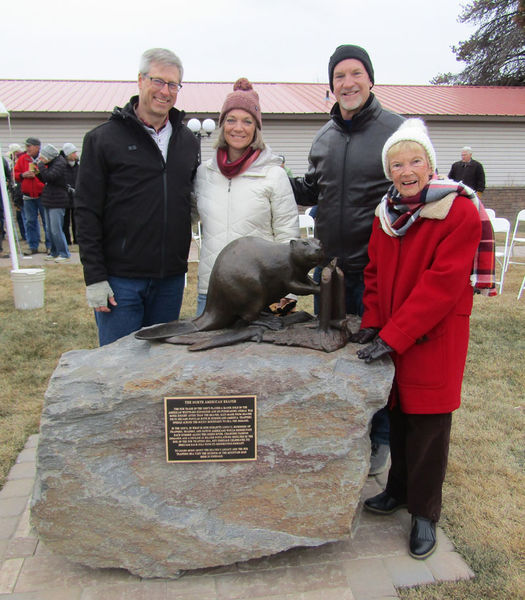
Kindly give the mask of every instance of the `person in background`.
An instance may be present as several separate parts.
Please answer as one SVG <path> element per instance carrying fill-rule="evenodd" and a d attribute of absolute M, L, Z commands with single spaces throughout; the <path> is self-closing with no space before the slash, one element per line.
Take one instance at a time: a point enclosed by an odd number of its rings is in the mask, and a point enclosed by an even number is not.
<path fill-rule="evenodd" d="M 44 209 L 47 228 L 50 241 L 50 248 L 45 260 L 52 261 L 59 263 L 70 261 L 70 254 L 63 230 L 64 214 L 69 202 L 66 186 L 66 173 L 67 163 L 63 155 L 52 144 L 47 144 L 42 147 L 37 163 L 38 171 L 38 177 L 45 185 L 40 197 Z"/>
<path fill-rule="evenodd" d="M 244 236 L 257 236 L 266 240 L 284 243 L 300 236 L 298 211 L 287 175 L 281 167 L 282 160 L 264 143 L 262 135 L 262 117 L 258 95 L 247 78 L 240 78 L 234 85 L 234 91 L 227 96 L 221 110 L 219 120 L 219 131 L 216 154 L 198 169 L 195 187 L 196 206 L 202 225 L 202 242 L 198 274 L 198 288 L 197 317 L 201 314 L 205 306 L 210 275 L 218 254 L 229 242 Z M 281 308 L 291 299 L 281 299 Z"/>
<path fill-rule="evenodd" d="M 11 171 L 11 179 L 10 184 L 11 196 L 14 207 L 15 207 L 16 217 L 21 239 L 26 241 L 25 225 L 25 221 L 23 207 L 23 194 L 21 188 L 21 184 L 15 181 L 14 172 L 14 167 L 18 159 L 24 152 L 23 148 L 18 143 L 13 143 L 9 145 L 8 154 L 8 158 Z"/>
<path fill-rule="evenodd" d="M 30 137 L 26 139 L 26 152 L 21 155 L 16 162 L 14 170 L 15 174 L 15 181 L 21 184 L 24 205 L 25 227 L 26 238 L 29 248 L 29 250 L 23 254 L 32 255 L 39 253 L 40 235 L 40 227 L 38 219 L 38 214 L 41 217 L 46 239 L 46 247 L 49 251 L 50 247 L 43 208 L 40 197 L 45 184 L 38 177 L 37 158 L 40 151 L 41 143 L 39 139 L 34 137 Z"/>
<path fill-rule="evenodd" d="M 74 207 L 74 195 L 79 166 L 78 150 L 74 144 L 70 143 L 65 143 L 62 148 L 62 152 L 67 161 L 66 176 L 66 184 L 69 200 L 69 204 L 65 212 L 63 229 L 68 245 L 77 244 L 75 230 Z"/>
<path fill-rule="evenodd" d="M 449 179 L 463 183 L 475 191 L 480 199 L 485 189 L 485 172 L 482 164 L 472 158 L 472 147 L 466 146 L 461 149 L 461 160 L 453 163 L 448 175 Z"/>
<path fill-rule="evenodd" d="M 280 165 L 285 171 L 288 176 L 289 177 L 293 177 L 293 173 L 292 172 L 286 165 L 286 160 L 284 155 L 280 154 L 281 155 L 278 155 L 281 161 L 281 165 Z"/>
<path fill-rule="evenodd" d="M 328 261 L 335 257 L 344 274 L 346 293 L 346 310 L 347 314 L 362 315 L 363 309 L 362 297 L 364 288 L 363 272 L 368 260 L 367 248 L 376 206 L 390 185 L 382 170 L 381 151 L 384 143 L 403 121 L 403 117 L 383 109 L 371 90 L 374 84 L 374 72 L 371 60 L 365 49 L 355 45 L 340 45 L 329 59 L 328 71 L 330 87 L 337 100 L 330 111 L 331 119 L 315 136 L 310 150 L 308 170 L 304 177 L 291 179 L 297 203 L 304 206 L 318 205 L 315 220 L 315 235 L 321 242 Z M 389 451 L 388 415 L 384 408 L 374 415 L 371 431 L 371 449 L 370 475 L 375 475 L 385 470 L 388 463 Z M 314 311 L 318 313 L 318 301 Z M 320 276 L 320 268 L 315 272 Z"/>
<path fill-rule="evenodd" d="M 3 255 L 3 242 L 5 238 L 5 229 L 4 224 L 5 220 L 4 213 L 4 207 L 3 196 L 4 195 L 0 194 L 0 255 L 2 258 L 6 258 L 10 255 Z M 7 158 L 2 156 L 2 168 L 4 169 L 4 173 L 6 182 L 6 186 L 9 194 L 9 183 L 11 179 L 11 170 Z"/>
<path fill-rule="evenodd" d="M 359 358 L 369 363 L 389 353 L 395 365 L 395 374 L 389 400 L 391 464 L 385 490 L 363 502 L 367 510 L 379 515 L 386 515 L 406 506 L 412 517 L 409 545 L 409 554 L 418 560 L 428 557 L 436 549 L 436 524 L 440 517 L 442 498 L 442 486 L 446 472 L 452 414 L 460 405 L 462 381 L 469 339 L 469 319 L 475 290 L 488 295 L 495 295 L 494 266 L 494 240 L 489 218 L 477 196 L 463 184 L 435 178 L 436 153 L 421 119 L 409 119 L 385 143 L 382 154 L 385 175 L 394 182 L 378 207 L 368 248 L 370 260 L 365 269 L 364 313 L 357 340 L 369 344 L 357 352 Z"/>
<path fill-rule="evenodd" d="M 132 97 L 124 108 L 116 108 L 108 120 L 85 135 L 74 201 L 77 239 L 84 271 L 88 305 L 94 308 L 100 345 L 108 344 L 143 327 L 178 319 L 182 302 L 191 236 L 191 194 L 199 157 L 199 141 L 183 123 L 184 113 L 174 108 L 182 83 L 183 67 L 179 58 L 170 50 L 156 48 L 145 51 L 141 58 L 138 79 L 139 95 Z"/>

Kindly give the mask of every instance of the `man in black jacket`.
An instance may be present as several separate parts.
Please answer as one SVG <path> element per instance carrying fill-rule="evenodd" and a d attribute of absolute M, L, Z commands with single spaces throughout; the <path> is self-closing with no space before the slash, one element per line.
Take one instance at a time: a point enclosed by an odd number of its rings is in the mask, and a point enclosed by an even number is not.
<path fill-rule="evenodd" d="M 321 242 L 328 261 L 335 256 L 345 276 L 346 298 L 346 313 L 363 315 L 362 297 L 364 289 L 363 272 L 368 260 L 367 249 L 376 207 L 390 185 L 384 174 L 381 156 L 383 145 L 404 119 L 400 116 L 384 109 L 371 91 L 374 83 L 374 71 L 369 55 L 363 48 L 353 45 L 340 45 L 329 60 L 329 85 L 337 100 L 331 110 L 331 120 L 315 135 L 309 155 L 309 168 L 304 177 L 291 180 L 296 202 L 301 205 L 317 205 L 315 224 L 315 235 Z M 389 451 L 389 427 L 387 410 L 382 408 L 374 417 L 371 434 L 372 454 L 370 474 L 380 473 L 386 468 Z M 370 340 L 362 334 L 356 342 L 364 343 Z M 369 332 L 369 336 L 374 336 L 376 332 Z"/>
<path fill-rule="evenodd" d="M 95 310 L 100 345 L 108 344 L 142 327 L 178 319 L 181 306 L 191 237 L 190 196 L 198 163 L 199 141 L 183 123 L 184 112 L 174 108 L 184 71 L 180 60 L 172 51 L 155 48 L 142 54 L 138 79 L 139 95 L 132 97 L 124 108 L 115 108 L 109 120 L 85 135 L 75 197 L 77 235 L 87 291 L 88 304 Z"/>
<path fill-rule="evenodd" d="M 479 197 L 485 189 L 485 173 L 482 164 L 472 158 L 472 147 L 466 146 L 461 149 L 461 160 L 452 164 L 448 177 L 455 181 L 462 182 L 469 187 L 474 190 Z"/>

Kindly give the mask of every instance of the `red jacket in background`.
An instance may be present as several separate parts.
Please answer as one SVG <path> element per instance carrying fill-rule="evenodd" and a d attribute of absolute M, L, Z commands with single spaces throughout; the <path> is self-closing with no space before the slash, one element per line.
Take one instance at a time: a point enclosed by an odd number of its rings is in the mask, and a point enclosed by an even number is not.
<path fill-rule="evenodd" d="M 15 181 L 21 183 L 21 188 L 23 194 L 32 198 L 38 198 L 41 194 L 45 184 L 36 177 L 34 178 L 22 178 L 22 173 L 23 173 L 29 170 L 29 165 L 33 164 L 37 165 L 27 153 L 23 153 L 17 160 L 14 169 L 15 177 Z"/>
<path fill-rule="evenodd" d="M 469 283 L 474 258 L 481 236 L 481 222 L 477 209 L 469 199 L 458 195 L 445 218 L 418 218 L 402 237 L 391 237 L 382 230 L 379 219 L 375 218 L 369 246 L 370 261 L 365 270 L 364 312 L 361 327 L 377 327 L 381 338 L 395 350 L 392 354 L 401 410 L 408 414 L 434 414 L 451 412 L 459 407 L 461 399 L 461 387 L 469 337 L 469 321 L 473 300 L 473 289 Z"/>

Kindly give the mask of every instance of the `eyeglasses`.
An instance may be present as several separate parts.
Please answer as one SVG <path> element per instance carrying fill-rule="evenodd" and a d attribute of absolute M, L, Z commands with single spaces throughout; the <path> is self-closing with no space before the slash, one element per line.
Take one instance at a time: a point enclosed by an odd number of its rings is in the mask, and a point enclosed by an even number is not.
<path fill-rule="evenodd" d="M 151 84 L 155 89 L 159 90 L 163 89 L 166 84 L 170 92 L 175 93 L 179 92 L 183 86 L 181 83 L 173 82 L 167 82 L 162 79 L 158 78 L 153 78 L 147 74 L 143 75 L 148 78 L 151 82 Z"/>

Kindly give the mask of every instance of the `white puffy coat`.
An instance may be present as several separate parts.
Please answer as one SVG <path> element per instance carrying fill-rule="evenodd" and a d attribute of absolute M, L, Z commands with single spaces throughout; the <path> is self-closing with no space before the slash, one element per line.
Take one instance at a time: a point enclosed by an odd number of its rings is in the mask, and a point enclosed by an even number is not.
<path fill-rule="evenodd" d="M 230 180 L 221 173 L 215 156 L 198 167 L 195 185 L 195 196 L 202 229 L 202 242 L 198 275 L 198 292 L 206 295 L 212 267 L 219 253 L 227 244 L 235 239 L 246 236 L 257 236 L 270 241 L 284 243 L 300 236 L 298 212 L 292 189 L 285 170 L 280 166 L 281 161 L 267 146 L 250 167 L 244 172 Z"/>

